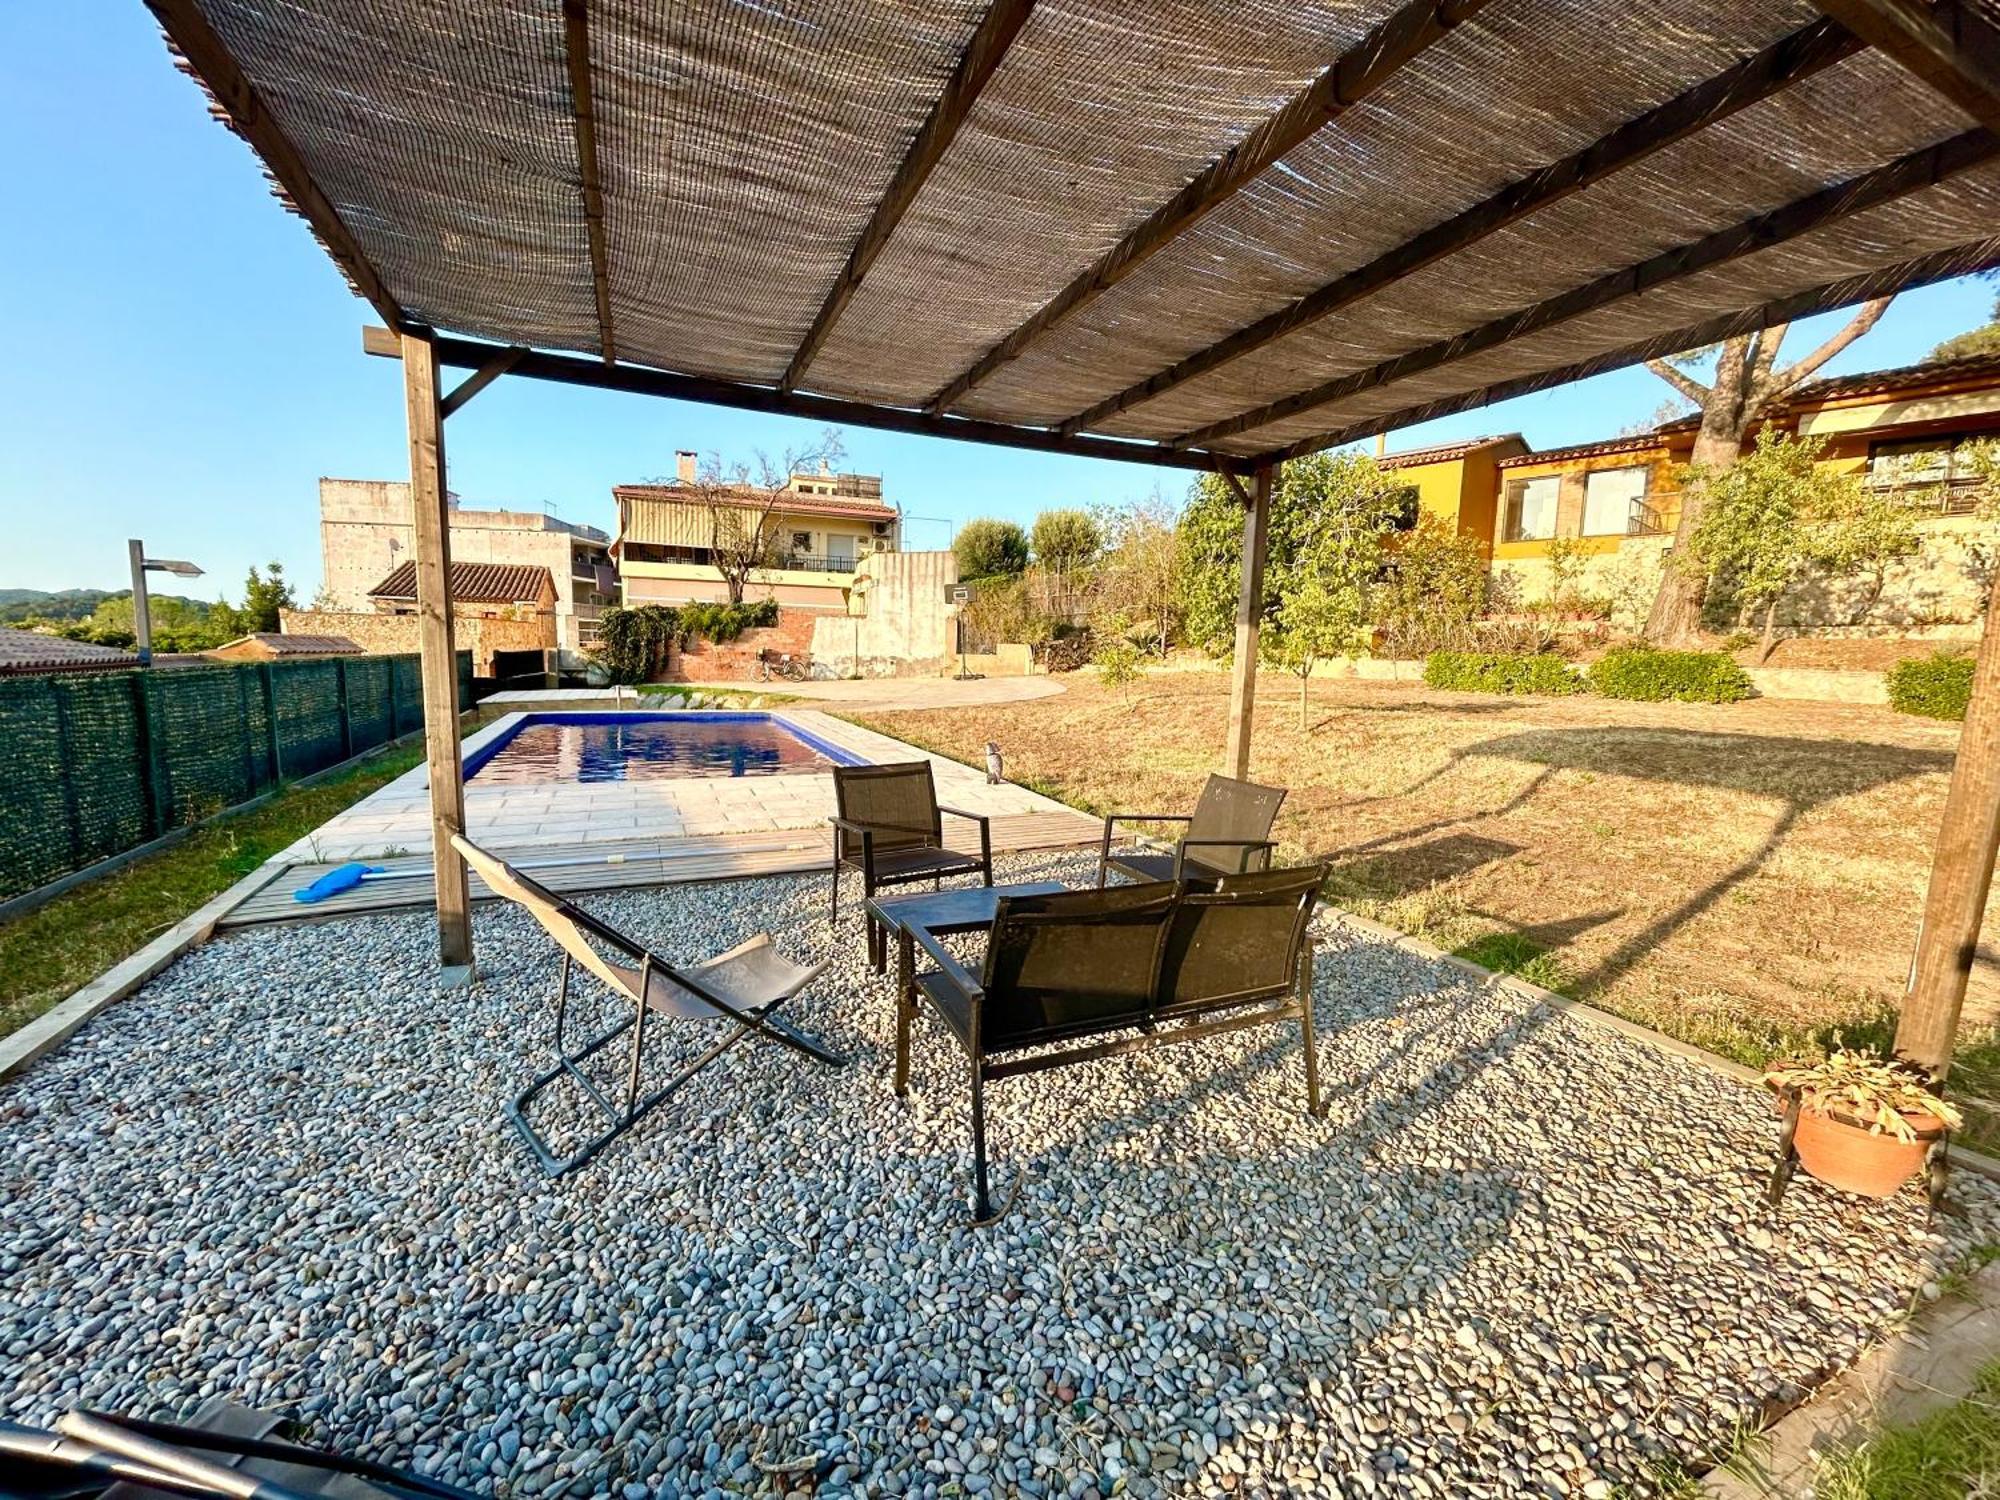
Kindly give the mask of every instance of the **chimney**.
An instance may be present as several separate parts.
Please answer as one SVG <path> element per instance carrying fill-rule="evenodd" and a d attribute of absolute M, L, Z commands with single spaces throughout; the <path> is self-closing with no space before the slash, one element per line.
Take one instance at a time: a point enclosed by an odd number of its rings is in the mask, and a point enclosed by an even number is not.
<path fill-rule="evenodd" d="M 1384 456 L 1386 452 L 1387 432 L 1383 431 L 1376 434 L 1376 441 L 1375 452 L 1378 457 Z"/>
<path fill-rule="evenodd" d="M 677 474 L 678 481 L 683 484 L 694 484 L 697 478 L 697 454 L 691 450 L 678 450 L 676 454 Z"/>

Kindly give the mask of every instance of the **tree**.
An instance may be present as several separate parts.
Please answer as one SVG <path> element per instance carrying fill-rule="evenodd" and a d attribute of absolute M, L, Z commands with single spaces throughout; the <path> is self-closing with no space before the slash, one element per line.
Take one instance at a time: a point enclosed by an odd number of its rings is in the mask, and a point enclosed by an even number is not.
<path fill-rule="evenodd" d="M 1404 512 L 1408 487 L 1390 484 L 1371 456 L 1322 452 L 1284 463 L 1275 474 L 1268 531 L 1263 618 L 1275 620 L 1279 588 L 1300 555 L 1318 544 L 1320 531 L 1365 496 L 1371 511 L 1378 508 L 1394 522 Z M 1192 488 L 1178 530 L 1179 597 L 1189 641 L 1217 655 L 1227 654 L 1233 643 L 1239 589 L 1243 509 L 1234 492 L 1220 476 L 1204 475 Z M 1381 538 L 1371 531 L 1375 562 L 1381 562 Z"/>
<path fill-rule="evenodd" d="M 1926 357 L 1925 363 L 1933 363 L 1979 355 L 2000 354 L 2000 298 L 1996 298 L 1989 323 L 1959 334 L 1938 344 Z"/>
<path fill-rule="evenodd" d="M 1157 488 L 1149 495 L 1099 512 L 1098 527 L 1106 540 L 1095 592 L 1095 623 L 1099 629 L 1123 635 L 1143 625 L 1160 655 L 1165 656 L 1179 621 L 1178 588 L 1179 562 L 1174 510 Z"/>
<path fill-rule="evenodd" d="M 977 518 L 959 528 L 952 545 L 961 579 L 966 581 L 1005 576 L 1017 576 L 1025 571 L 1029 558 L 1028 536 L 1017 523 L 991 518 Z"/>
<path fill-rule="evenodd" d="M 787 449 L 776 460 L 760 448 L 748 460 L 725 464 L 717 454 L 704 459 L 693 479 L 680 481 L 675 487 L 690 505 L 701 509 L 712 564 L 722 577 L 730 604 L 741 604 L 751 573 L 776 564 L 780 550 L 775 514 L 792 491 L 792 476 L 833 464 L 845 455 L 841 433 L 829 427 L 811 444 Z"/>
<path fill-rule="evenodd" d="M 1435 650 L 1467 647 L 1474 623 L 1486 609 L 1488 593 L 1487 563 L 1479 538 L 1461 533 L 1434 514 L 1422 513 L 1415 528 L 1395 539 L 1374 595 L 1374 616 L 1392 656 L 1410 658 L 1426 656 Z"/>
<path fill-rule="evenodd" d="M 1351 454 L 1323 455 L 1288 466 L 1280 481 L 1291 487 L 1295 527 L 1286 551 L 1267 560 L 1265 617 L 1260 634 L 1259 655 L 1300 679 L 1299 728 L 1307 728 L 1310 674 L 1321 661 L 1360 653 L 1369 644 L 1369 592 L 1384 563 L 1384 538 L 1394 532 L 1405 510 L 1406 486 L 1391 483 L 1370 456 Z"/>
<path fill-rule="evenodd" d="M 268 564 L 267 572 L 262 575 L 254 564 L 248 569 L 242 606 L 237 615 L 238 635 L 259 632 L 277 632 L 280 628 L 280 610 L 296 608 L 296 602 L 289 585 L 284 578 L 282 564 L 274 560 Z"/>
<path fill-rule="evenodd" d="M 1917 543 L 1914 513 L 1888 497 L 1866 491 L 1855 474 L 1834 472 L 1820 464 L 1825 440 L 1790 437 L 1766 428 L 1751 452 L 1718 473 L 1687 473 L 1683 482 L 1702 486 L 1708 501 L 1689 542 L 1690 565 L 1677 554 L 1673 567 L 1694 566 L 1731 589 L 1744 619 L 1762 611 L 1761 663 L 1774 647 L 1776 612 L 1785 596 L 1811 575 L 1836 580 L 1874 569 L 1878 577 L 1888 563 L 1915 550 Z"/>
<path fill-rule="evenodd" d="M 1706 385 L 1689 371 L 1711 351 L 1699 350 L 1669 359 L 1649 359 L 1646 366 L 1696 406 L 1702 416 L 1688 467 L 1697 482 L 1683 487 L 1681 510 L 1673 541 L 1674 552 L 1685 557 L 1706 505 L 1705 481 L 1723 473 L 1739 456 L 1747 433 L 1770 409 L 1876 324 L 1892 299 L 1885 297 L 1865 303 L 1842 328 L 1798 361 L 1779 369 L 1775 361 L 1790 324 L 1783 322 L 1755 333 L 1734 336 L 1713 347 L 1715 365 Z M 1709 576 L 1702 568 L 1683 564 L 1665 569 L 1646 629 L 1647 637 L 1662 644 L 1683 644 L 1698 638 Z"/>
<path fill-rule="evenodd" d="M 1068 623 L 1077 612 L 1077 598 L 1080 587 L 1102 551 L 1103 534 L 1091 513 L 1078 509 L 1069 508 L 1044 511 L 1034 521 L 1029 538 L 1035 566 L 1042 575 L 1049 609 Z"/>

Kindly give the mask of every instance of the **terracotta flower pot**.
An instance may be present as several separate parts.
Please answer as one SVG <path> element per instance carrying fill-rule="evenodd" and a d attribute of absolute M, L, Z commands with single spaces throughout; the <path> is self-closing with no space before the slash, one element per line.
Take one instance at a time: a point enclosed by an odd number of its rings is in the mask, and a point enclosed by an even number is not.
<path fill-rule="evenodd" d="M 1886 1132 L 1874 1132 L 1847 1119 L 1821 1114 L 1808 1107 L 1800 1112 L 1794 1143 L 1801 1165 L 1814 1177 L 1837 1188 L 1876 1198 L 1890 1197 L 1921 1168 L 1930 1145 L 1943 1133 L 1938 1121 L 1931 1115 L 1905 1111 L 1903 1116 L 1916 1133 L 1916 1140 L 1907 1143 Z"/>

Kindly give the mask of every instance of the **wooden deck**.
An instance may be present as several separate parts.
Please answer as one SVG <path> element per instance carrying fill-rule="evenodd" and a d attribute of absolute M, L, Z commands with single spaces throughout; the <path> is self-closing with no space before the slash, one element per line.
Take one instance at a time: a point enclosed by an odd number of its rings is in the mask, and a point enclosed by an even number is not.
<path fill-rule="evenodd" d="M 704 838 L 652 839 L 590 845 L 570 850 L 550 847 L 498 851 L 546 886 L 565 894 L 772 875 L 825 873 L 831 858 L 830 832 L 823 827 Z M 434 904 L 430 857 L 426 854 L 369 861 L 384 867 L 385 875 L 318 902 L 298 903 L 293 895 L 336 866 L 326 863 L 290 865 L 220 917 L 218 929 L 428 907 Z M 991 824 L 994 854 L 1096 844 L 1103 825 L 1083 814 L 1066 811 L 994 817 Z M 977 850 L 976 830 L 948 830 L 948 844 Z M 489 889 L 474 874 L 470 881 L 473 900 L 493 899 Z"/>

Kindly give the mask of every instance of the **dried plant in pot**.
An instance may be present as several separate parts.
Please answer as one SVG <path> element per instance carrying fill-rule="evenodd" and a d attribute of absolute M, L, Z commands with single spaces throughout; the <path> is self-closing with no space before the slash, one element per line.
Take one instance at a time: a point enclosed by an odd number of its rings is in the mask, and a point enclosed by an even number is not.
<path fill-rule="evenodd" d="M 1822 1060 L 1776 1065 L 1763 1078 L 1786 1100 L 1786 1137 L 1771 1191 L 1774 1202 L 1789 1180 L 1794 1160 L 1818 1179 L 1838 1188 L 1877 1198 L 1890 1196 L 1925 1165 L 1926 1157 L 1962 1121 L 1958 1111 L 1939 1095 L 1926 1072 L 1914 1065 L 1867 1050 L 1838 1049 Z M 1933 1180 L 1934 1197 L 1942 1177 Z"/>

